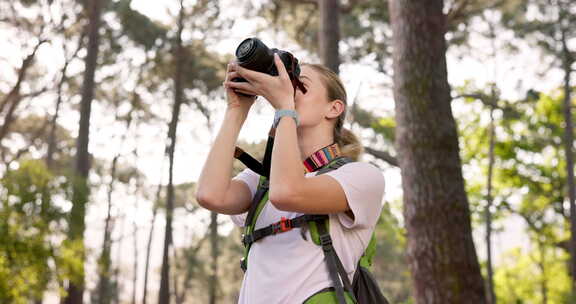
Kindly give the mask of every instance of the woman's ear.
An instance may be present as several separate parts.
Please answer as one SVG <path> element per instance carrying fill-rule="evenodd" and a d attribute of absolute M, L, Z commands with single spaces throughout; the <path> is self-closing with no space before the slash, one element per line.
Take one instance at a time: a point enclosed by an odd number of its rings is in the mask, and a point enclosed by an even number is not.
<path fill-rule="evenodd" d="M 340 116 L 345 109 L 345 105 L 343 101 L 342 101 L 338 99 L 334 100 L 329 103 L 329 107 L 330 107 L 326 116 L 326 118 L 336 118 Z"/>

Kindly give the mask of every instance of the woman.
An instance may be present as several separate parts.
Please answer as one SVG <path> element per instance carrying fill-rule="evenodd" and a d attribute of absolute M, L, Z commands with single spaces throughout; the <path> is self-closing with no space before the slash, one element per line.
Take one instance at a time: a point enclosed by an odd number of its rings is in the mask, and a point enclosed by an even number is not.
<path fill-rule="evenodd" d="M 203 207 L 216 212 L 230 215 L 235 224 L 242 227 L 260 177 L 248 168 L 231 180 L 231 171 L 235 146 L 239 132 L 255 99 L 254 95 L 262 96 L 277 110 L 295 110 L 299 119 L 288 116 L 280 117 L 277 124 L 270 171 L 269 200 L 257 219 L 256 229 L 276 223 L 283 217 L 290 219 L 303 214 L 329 214 L 330 232 L 334 246 L 351 280 L 357 263 L 368 244 L 381 211 L 384 188 L 383 174 L 371 164 L 354 161 L 323 175 L 315 176 L 315 172 L 324 160 L 342 155 L 357 160 L 362 148 L 355 136 L 343 127 L 346 110 L 346 93 L 338 76 L 323 66 L 306 64 L 302 66 L 300 78 L 306 89 L 306 93 L 294 89 L 284 66 L 276 54 L 275 63 L 280 75 L 275 77 L 243 68 L 234 63 L 229 64 L 225 83 L 228 105 L 223 124 L 211 149 L 198 182 L 197 200 Z M 249 265 L 242 284 L 239 303 L 259 304 L 284 303 L 301 303 L 320 290 L 333 285 L 325 263 L 322 248 L 300 234 L 299 228 L 267 237 L 253 244 L 249 253 Z M 236 77 L 244 78 L 249 82 L 231 82 Z M 331 150 L 330 155 L 318 156 L 319 152 Z"/>

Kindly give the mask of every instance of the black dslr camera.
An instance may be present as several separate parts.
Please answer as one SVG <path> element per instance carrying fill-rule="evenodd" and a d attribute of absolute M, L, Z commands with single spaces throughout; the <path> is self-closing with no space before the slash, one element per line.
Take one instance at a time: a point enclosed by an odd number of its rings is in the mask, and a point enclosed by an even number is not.
<path fill-rule="evenodd" d="M 300 89 L 303 93 L 307 92 L 299 78 L 300 74 L 300 67 L 297 59 L 289 52 L 274 48 L 270 49 L 263 42 L 257 38 L 247 38 L 239 44 L 235 53 L 238 64 L 244 68 L 268 74 L 272 76 L 277 76 L 278 72 L 274 62 L 274 53 L 278 53 L 278 54 L 284 65 L 292 82 L 294 89 Z M 232 79 L 232 81 L 239 82 L 246 82 L 245 79 L 239 77 Z"/>

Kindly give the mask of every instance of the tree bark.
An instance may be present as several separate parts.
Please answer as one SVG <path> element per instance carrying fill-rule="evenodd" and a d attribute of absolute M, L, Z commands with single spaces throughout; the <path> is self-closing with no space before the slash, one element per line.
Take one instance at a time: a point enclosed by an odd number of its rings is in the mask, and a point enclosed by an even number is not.
<path fill-rule="evenodd" d="M 211 244 L 211 256 L 212 260 L 211 267 L 211 272 L 209 288 L 209 303 L 212 304 L 216 303 L 218 284 L 218 278 L 217 274 L 218 270 L 218 254 L 219 256 L 218 247 L 218 225 L 217 221 L 218 217 L 218 214 L 214 212 L 211 212 L 210 234 Z"/>
<path fill-rule="evenodd" d="M 538 243 L 539 259 L 537 263 L 539 268 L 540 268 L 542 278 L 540 281 L 540 292 L 542 296 L 542 304 L 548 304 L 548 283 L 547 276 L 546 253 L 546 245 L 543 241 L 539 241 Z"/>
<path fill-rule="evenodd" d="M 338 45 L 340 40 L 339 15 L 339 0 L 319 0 L 320 12 L 320 54 L 324 65 L 338 74 L 340 62 Z"/>
<path fill-rule="evenodd" d="M 462 175 L 456 127 L 450 105 L 450 88 L 447 80 L 445 31 L 446 27 L 446 17 L 443 13 L 443 0 L 422 1 L 408 0 L 392 0 L 390 4 L 394 49 L 393 53 L 394 69 L 394 92 L 397 124 L 396 131 L 396 147 L 401 170 L 404 199 L 404 214 L 408 237 L 407 256 L 412 275 L 416 303 L 434 304 L 439 303 L 486 303 L 484 286 L 472 237 L 469 208 Z"/>
<path fill-rule="evenodd" d="M 77 140 L 76 163 L 75 171 L 76 179 L 73 194 L 73 203 L 70 215 L 69 239 L 73 242 L 81 242 L 81 259 L 85 261 L 85 256 L 83 242 L 83 237 L 85 229 L 85 219 L 86 205 L 89 195 L 88 180 L 87 182 L 90 166 L 90 162 L 88 149 L 91 105 L 93 99 L 95 83 L 94 78 L 97 62 L 99 47 L 99 31 L 101 20 L 101 10 L 106 4 L 107 0 L 93 0 L 86 3 L 89 18 L 88 33 L 88 46 L 85 62 L 85 68 L 80 109 L 80 115 L 79 132 Z M 82 265 L 80 273 L 71 280 L 68 287 L 68 292 L 64 301 L 65 304 L 83 304 L 84 280 L 84 269 Z"/>
<path fill-rule="evenodd" d="M 485 208 L 486 234 L 485 238 L 487 258 L 487 286 L 488 304 L 496 304 L 496 299 L 494 289 L 492 258 L 492 248 L 491 244 L 492 234 L 492 217 L 491 208 L 493 204 L 492 185 L 494 158 L 495 132 L 494 119 L 494 107 L 490 107 L 489 146 L 489 160 L 488 167 L 486 204 Z M 492 96 L 494 96 L 494 88 L 492 88 L 493 92 Z"/>
<path fill-rule="evenodd" d="M 571 110 L 571 84 L 572 66 L 574 62 L 567 44 L 566 30 L 562 29 L 561 33 L 562 53 L 562 60 L 564 73 L 563 88 L 564 92 L 563 111 L 565 123 L 564 134 L 564 147 L 566 160 L 567 180 L 567 188 L 570 210 L 570 225 L 571 229 L 570 254 L 571 256 L 570 271 L 572 275 L 572 294 L 576 297 L 576 202 L 576 190 L 574 180 L 574 166 L 573 143 L 573 126 Z M 559 24 L 563 23 L 560 20 Z"/>
<path fill-rule="evenodd" d="M 52 169 L 53 163 L 53 157 L 56 147 L 56 134 L 57 122 L 59 115 L 62 102 L 62 91 L 64 83 L 68 80 L 67 72 L 70 62 L 76 58 L 80 50 L 82 49 L 85 36 L 85 31 L 83 31 L 79 39 L 77 48 L 76 49 L 70 58 L 66 58 L 64 65 L 61 70 L 61 77 L 59 82 L 57 86 L 57 95 L 56 108 L 53 116 L 52 117 L 48 139 L 48 147 L 46 157 L 46 164 L 49 169 Z"/>
<path fill-rule="evenodd" d="M 109 184 L 107 197 L 108 201 L 107 210 L 107 216 L 105 220 L 104 235 L 101 254 L 98 263 L 98 271 L 99 277 L 97 298 L 99 304 L 110 304 L 112 299 L 111 294 L 111 250 L 112 244 L 111 235 L 113 228 L 111 212 L 112 206 L 112 194 L 114 190 L 114 185 L 116 178 L 117 161 L 120 155 L 119 152 L 113 159 L 111 167 L 111 180 Z"/>
<path fill-rule="evenodd" d="M 162 186 L 160 183 L 157 190 L 155 204 L 153 208 L 153 213 L 151 221 L 151 225 L 148 238 L 146 250 L 146 257 L 144 275 L 143 295 L 142 302 L 143 304 L 147 304 L 147 290 L 149 270 L 150 261 L 151 247 L 152 243 L 155 224 L 155 220 L 157 215 L 158 207 L 158 203 L 160 200 Z"/>
<path fill-rule="evenodd" d="M 495 141 L 495 134 L 494 111 L 497 104 L 496 89 L 496 85 L 494 82 L 491 86 L 490 108 L 489 143 L 489 149 L 488 153 L 489 157 L 487 180 L 487 188 L 485 212 L 486 232 L 485 238 L 487 259 L 487 295 L 488 304 L 496 304 L 496 300 L 494 288 L 492 253 L 492 245 L 491 241 L 492 237 L 492 213 L 491 208 L 493 204 L 492 184 L 494 163 L 495 159 L 494 151 Z M 492 53 L 492 57 L 495 62 L 497 51 L 495 44 L 495 29 L 493 24 L 489 23 Z M 496 79 L 496 70 L 494 70 L 494 79 Z"/>
<path fill-rule="evenodd" d="M 184 53 L 182 42 L 182 37 L 184 13 L 183 1 L 180 0 L 180 10 L 178 24 L 178 31 L 176 39 L 175 50 L 174 57 L 175 55 L 174 94 L 174 104 L 173 111 L 168 133 L 169 143 L 168 153 L 169 155 L 169 178 L 167 190 L 166 215 L 166 223 L 164 244 L 159 297 L 159 304 L 170 304 L 170 269 L 169 252 L 172 241 L 172 224 L 174 204 L 173 170 L 174 164 L 174 153 L 176 145 L 176 134 L 179 115 L 181 106 L 183 99 L 182 72 L 183 72 L 182 65 Z"/>
<path fill-rule="evenodd" d="M 135 220 L 133 220 L 133 246 L 134 254 L 133 269 L 132 292 L 132 304 L 136 304 L 136 298 L 138 278 L 138 258 L 139 254 L 138 245 L 138 228 L 137 224 Z M 139 172 L 137 172 L 136 179 L 136 188 L 134 192 L 135 200 L 135 210 L 137 211 L 140 204 L 139 197 L 143 187 Z M 140 162 L 138 151 L 138 136 L 136 139 L 136 146 L 133 152 L 136 163 Z M 138 127 L 136 127 L 136 134 L 138 134 Z"/>

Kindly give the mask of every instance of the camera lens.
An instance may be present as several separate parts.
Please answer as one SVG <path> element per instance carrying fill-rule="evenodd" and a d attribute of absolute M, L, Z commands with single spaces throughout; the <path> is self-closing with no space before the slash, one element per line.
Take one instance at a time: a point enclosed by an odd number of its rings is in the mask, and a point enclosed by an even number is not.
<path fill-rule="evenodd" d="M 248 38 L 241 42 L 237 48 L 235 53 L 238 61 L 238 64 L 243 67 L 255 71 L 267 73 L 274 64 L 272 51 L 260 40 L 256 38 Z"/>
<path fill-rule="evenodd" d="M 291 78 L 295 82 L 294 86 L 297 87 L 304 92 L 306 92 L 305 88 L 298 78 L 300 74 L 300 67 L 297 60 L 291 53 L 274 48 L 275 49 L 269 49 L 262 41 L 257 38 L 247 38 L 239 44 L 235 52 L 238 64 L 243 67 L 250 70 L 266 73 L 273 76 L 279 75 L 274 62 L 274 53 L 278 53 L 279 56 Z M 235 82 L 246 82 L 246 79 L 239 77 L 230 79 Z"/>
<path fill-rule="evenodd" d="M 249 39 L 245 39 L 238 47 L 236 51 L 236 56 L 240 62 L 241 61 L 242 61 L 249 57 L 254 50 L 254 40 L 250 38 Z"/>

